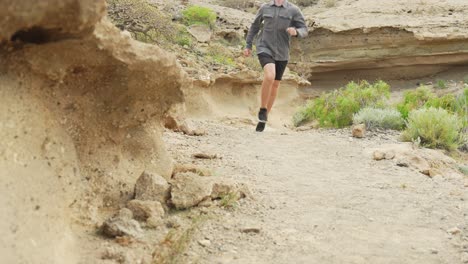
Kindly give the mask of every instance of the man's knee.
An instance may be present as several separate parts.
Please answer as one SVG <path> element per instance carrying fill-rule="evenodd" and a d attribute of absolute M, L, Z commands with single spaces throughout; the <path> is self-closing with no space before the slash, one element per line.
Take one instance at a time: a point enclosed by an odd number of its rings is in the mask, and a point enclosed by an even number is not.
<path fill-rule="evenodd" d="M 273 82 L 275 81 L 276 72 L 275 69 L 275 65 L 273 64 L 266 64 L 264 68 L 264 78 L 266 81 Z"/>
<path fill-rule="evenodd" d="M 274 80 L 273 85 L 272 87 L 277 89 L 278 87 L 279 89 L 280 83 L 282 81 L 277 80 Z"/>

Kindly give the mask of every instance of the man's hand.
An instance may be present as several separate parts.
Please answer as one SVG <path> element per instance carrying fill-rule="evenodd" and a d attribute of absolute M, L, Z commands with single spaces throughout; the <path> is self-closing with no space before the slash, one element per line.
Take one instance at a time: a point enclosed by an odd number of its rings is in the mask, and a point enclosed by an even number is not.
<path fill-rule="evenodd" d="M 294 27 L 290 27 L 285 30 L 287 31 L 289 35 L 294 37 L 297 36 L 297 31 Z"/>
<path fill-rule="evenodd" d="M 252 50 L 248 48 L 245 48 L 243 53 L 245 57 L 247 57 L 251 56 L 252 52 Z"/>

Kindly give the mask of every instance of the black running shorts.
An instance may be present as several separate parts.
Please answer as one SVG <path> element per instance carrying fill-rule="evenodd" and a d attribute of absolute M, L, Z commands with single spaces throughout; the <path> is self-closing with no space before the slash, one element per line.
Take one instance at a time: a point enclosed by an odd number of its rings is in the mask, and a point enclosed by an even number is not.
<path fill-rule="evenodd" d="M 285 71 L 288 61 L 275 61 L 271 55 L 265 53 L 261 53 L 257 56 L 263 69 L 265 65 L 271 63 L 275 64 L 276 74 L 274 79 L 279 81 L 282 80 L 282 77 Z"/>

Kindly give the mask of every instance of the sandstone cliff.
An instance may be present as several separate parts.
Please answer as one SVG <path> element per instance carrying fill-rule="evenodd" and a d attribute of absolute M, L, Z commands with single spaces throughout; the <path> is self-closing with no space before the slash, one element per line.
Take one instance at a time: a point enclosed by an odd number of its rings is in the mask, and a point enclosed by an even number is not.
<path fill-rule="evenodd" d="M 103 208 L 115 208 L 132 196 L 134 183 L 143 170 L 151 171 L 169 178 L 172 172 L 172 165 L 161 139 L 161 118 L 172 104 L 183 102 L 181 89 L 186 78 L 173 57 L 155 46 L 139 43 L 122 34 L 105 17 L 105 0 L 68 0 L 26 1 L 2 0 L 0 4 L 0 97 L 0 194 L 0 207 L 2 218 L 0 225 L 0 254 L 2 263 L 75 263 L 78 259 L 79 249 L 76 245 L 75 230 L 88 226 L 93 229 L 102 217 Z"/>

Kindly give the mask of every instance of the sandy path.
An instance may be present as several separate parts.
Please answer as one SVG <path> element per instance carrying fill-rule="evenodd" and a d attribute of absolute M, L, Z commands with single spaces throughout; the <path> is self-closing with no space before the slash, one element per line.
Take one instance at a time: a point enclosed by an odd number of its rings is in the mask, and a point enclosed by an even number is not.
<path fill-rule="evenodd" d="M 190 162 L 190 154 L 199 150 L 220 154 L 224 159 L 212 161 L 194 161 L 214 169 L 217 173 L 248 183 L 256 198 L 255 202 L 243 201 L 237 210 L 222 214 L 220 219 L 213 220 L 204 225 L 191 247 L 186 259 L 191 263 L 448 263 L 464 263 L 467 253 L 468 241 L 466 237 L 467 191 L 460 176 L 450 175 L 446 177 L 438 176 L 432 179 L 407 168 L 399 168 L 389 161 L 376 162 L 371 159 L 368 149 L 382 144 L 396 141 L 392 136 L 376 139 L 353 140 L 341 132 L 317 132 L 268 131 L 262 134 L 252 133 L 253 127 L 241 126 L 236 127 L 204 122 L 203 126 L 209 131 L 209 135 L 198 138 L 188 137 L 170 132 L 166 137 L 170 150 L 180 162 Z M 260 234 L 244 233 L 239 230 L 249 227 L 261 228 Z M 205 238 L 211 240 L 211 245 L 203 248 L 196 240 Z M 446 231 L 457 226 L 462 231 L 454 236 Z"/>

